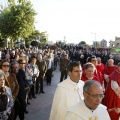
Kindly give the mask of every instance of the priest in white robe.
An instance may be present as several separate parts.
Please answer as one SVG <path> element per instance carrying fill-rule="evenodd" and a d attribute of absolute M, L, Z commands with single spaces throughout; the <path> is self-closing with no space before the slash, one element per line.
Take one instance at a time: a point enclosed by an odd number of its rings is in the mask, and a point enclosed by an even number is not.
<path fill-rule="evenodd" d="M 84 82 L 80 80 L 82 73 L 82 69 L 80 65 L 78 64 L 80 63 L 75 62 L 71 62 L 68 68 L 68 73 L 70 77 L 71 78 L 69 78 L 58 84 L 58 86 L 55 93 L 52 106 L 49 120 L 63 120 L 65 119 L 66 111 L 68 108 L 69 107 L 79 102 L 83 99 L 83 88 Z"/>
<path fill-rule="evenodd" d="M 83 100 L 75 105 L 71 106 L 67 111 L 66 115 L 65 120 L 110 120 L 110 119 L 109 115 L 105 106 L 101 104 L 100 103 L 103 97 L 103 91 L 101 85 L 96 81 L 92 80 L 88 80 L 85 84 L 83 88 L 84 92 L 83 94 L 84 96 L 84 100 Z"/>

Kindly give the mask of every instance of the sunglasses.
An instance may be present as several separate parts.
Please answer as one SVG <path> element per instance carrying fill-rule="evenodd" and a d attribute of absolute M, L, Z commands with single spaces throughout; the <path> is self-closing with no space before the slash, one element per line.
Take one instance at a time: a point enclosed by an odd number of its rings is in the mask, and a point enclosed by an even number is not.
<path fill-rule="evenodd" d="M 22 64 L 27 64 L 25 63 L 19 63 Z"/>
<path fill-rule="evenodd" d="M 1 65 L 4 67 L 9 67 L 11 65 Z"/>

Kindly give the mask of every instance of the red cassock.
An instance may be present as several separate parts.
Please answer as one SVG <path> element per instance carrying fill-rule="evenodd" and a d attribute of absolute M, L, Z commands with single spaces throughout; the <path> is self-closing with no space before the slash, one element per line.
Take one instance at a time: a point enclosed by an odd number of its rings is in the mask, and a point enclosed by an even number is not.
<path fill-rule="evenodd" d="M 109 75 L 117 69 L 117 66 L 113 65 L 115 66 L 113 66 L 109 67 L 111 66 L 106 66 L 103 72 L 103 76 L 104 74 Z M 107 86 L 107 82 L 105 81 L 104 80 L 105 88 L 105 90 Z"/>
<path fill-rule="evenodd" d="M 103 84 L 103 79 L 104 81 L 103 76 L 103 75 L 100 71 L 96 69 L 94 73 L 94 76 L 98 79 L 101 84 L 102 86 Z"/>
<path fill-rule="evenodd" d="M 100 64 L 102 65 L 98 65 L 96 66 L 97 70 L 99 70 L 102 74 L 105 67 L 103 63 Z"/>
<path fill-rule="evenodd" d="M 111 74 L 110 74 L 109 78 L 110 78 L 105 94 L 105 96 L 103 102 L 105 106 L 107 106 L 108 109 L 115 108 L 120 108 L 120 99 L 115 93 L 112 89 L 111 86 L 111 80 L 113 80 L 117 82 L 120 87 L 120 72 L 117 70 L 115 71 Z M 118 120 L 120 115 L 120 114 L 118 114 L 113 111 L 109 112 L 109 114 L 111 118 L 111 120 Z"/>
<path fill-rule="evenodd" d="M 114 66 L 109 67 L 111 66 L 106 66 L 103 72 L 103 74 L 109 75 L 117 69 L 117 66 L 114 65 Z"/>
<path fill-rule="evenodd" d="M 84 72 L 82 75 L 82 76 L 81 80 L 85 82 L 88 80 L 90 80 L 90 79 L 87 78 Z M 99 79 L 95 76 L 93 76 L 93 78 L 91 80 L 94 80 L 100 83 L 101 83 Z"/>

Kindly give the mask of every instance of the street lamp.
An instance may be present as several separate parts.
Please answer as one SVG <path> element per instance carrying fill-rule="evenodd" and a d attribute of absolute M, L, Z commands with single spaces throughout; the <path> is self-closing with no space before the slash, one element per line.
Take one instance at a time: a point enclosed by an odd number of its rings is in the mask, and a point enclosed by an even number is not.
<path fill-rule="evenodd" d="M 92 32 L 90 33 L 95 35 L 95 48 L 97 48 L 97 44 L 96 37 L 96 33 L 92 33 Z"/>

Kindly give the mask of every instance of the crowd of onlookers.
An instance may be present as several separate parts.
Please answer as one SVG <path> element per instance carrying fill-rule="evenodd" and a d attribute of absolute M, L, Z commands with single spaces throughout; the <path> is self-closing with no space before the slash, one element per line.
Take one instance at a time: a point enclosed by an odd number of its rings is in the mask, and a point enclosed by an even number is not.
<path fill-rule="evenodd" d="M 107 65 L 107 60 L 110 59 L 108 62 L 108 66 L 112 66 L 114 65 L 114 61 L 110 55 L 110 51 L 109 50 L 105 50 L 101 52 L 95 49 L 87 47 L 69 46 L 68 48 L 67 46 L 63 48 L 59 47 L 57 49 L 53 50 L 50 49 L 50 46 L 45 46 L 43 50 L 36 48 L 21 48 L 23 49 L 13 47 L 12 49 L 5 48 L 0 51 L 0 61 L 1 59 L 0 67 L 1 71 L 0 72 L 0 91 L 1 97 L 3 94 L 7 94 L 7 98 L 5 95 L 4 98 L 6 100 L 0 100 L 0 117 L 4 120 L 15 120 L 18 114 L 20 120 L 24 120 L 24 114 L 26 114 L 30 111 L 27 110 L 27 105 L 30 105 L 29 99 L 35 99 L 37 94 L 41 93 L 45 93 L 43 84 L 44 80 L 46 81 L 46 85 L 51 85 L 51 81 L 53 74 L 53 72 L 59 64 L 61 74 L 60 78 L 60 82 L 67 78 L 67 68 L 70 62 L 73 61 L 79 61 L 83 67 L 84 72 L 82 78 L 85 82 L 86 81 L 88 77 L 93 77 L 103 85 L 103 78 L 101 77 L 104 77 L 106 81 L 105 86 L 106 86 L 109 80 L 107 71 L 103 73 L 104 66 L 101 67 L 101 63 L 103 65 Z M 101 73 L 99 73 L 94 69 L 95 67 L 101 71 Z M 92 68 L 92 72 L 90 74 L 89 69 Z M 87 62 L 86 61 L 90 63 L 86 65 L 83 65 Z M 7 106 L 2 109 L 1 105 L 2 106 Z M 108 73 L 110 69 L 108 67 Z M 2 101 L 6 101 L 5 103 Z M 96 57 L 92 56 L 95 55 Z M 102 72 L 103 76 L 101 74 Z M 104 85 L 103 88 L 105 88 Z"/>
<path fill-rule="evenodd" d="M 0 103 L 0 119 L 5 120 L 15 120 L 17 117 L 18 114 L 20 120 L 24 120 L 24 114 L 28 114 L 27 105 L 30 105 L 29 99 L 36 98 L 36 94 L 42 93 L 44 94 L 45 93 L 43 85 L 44 79 L 46 80 L 46 85 L 51 85 L 51 79 L 53 75 L 52 73 L 54 68 L 54 66 L 52 69 L 53 63 L 53 51 L 51 50 L 38 50 L 38 52 L 35 48 L 31 49 L 25 49 L 15 48 L 11 50 L 9 49 L 5 49 L 1 51 L 1 55 L 0 70 L 1 68 L 0 75 L 1 73 L 0 80 L 0 96 L 1 94 Z M 6 94 L 7 96 L 6 102 L 7 104 L 4 104 L 2 97 L 3 94 Z M 2 106 L 4 106 L 6 105 L 6 109 L 2 109 L 1 105 Z M 6 89 L 11 88 L 8 90 Z M 57 65 L 56 62 L 55 65 Z M 9 95 L 10 92 L 10 97 Z"/>

